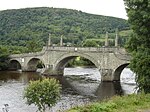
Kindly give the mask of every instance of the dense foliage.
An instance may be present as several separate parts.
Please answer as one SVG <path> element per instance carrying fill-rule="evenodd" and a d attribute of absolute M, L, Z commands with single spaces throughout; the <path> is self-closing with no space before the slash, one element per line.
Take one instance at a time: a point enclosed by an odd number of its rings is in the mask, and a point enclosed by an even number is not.
<path fill-rule="evenodd" d="M 129 23 L 131 24 L 131 28 L 133 29 L 133 34 L 127 46 L 128 51 L 130 51 L 133 57 L 133 58 L 130 65 L 131 69 L 137 74 L 136 78 L 138 86 L 140 91 L 142 90 L 146 93 L 150 93 L 150 12 L 150 0 L 124 0 L 129 19 Z"/>
<path fill-rule="evenodd" d="M 95 65 L 89 60 L 85 58 L 81 57 L 76 57 L 71 60 L 69 62 L 66 66 L 69 67 L 75 67 L 79 66 L 86 67 L 86 66 L 95 67 Z"/>
<path fill-rule="evenodd" d="M 45 112 L 46 108 L 48 107 L 50 108 L 55 105 L 55 104 L 60 97 L 60 93 L 61 87 L 58 81 L 57 80 L 52 78 L 53 79 L 44 79 L 41 81 L 42 80 L 32 81 L 30 83 L 25 90 L 24 96 L 27 100 L 27 104 L 29 105 L 34 104 L 37 106 L 39 111 L 41 112 Z"/>
<path fill-rule="evenodd" d="M 24 9 L 10 10 L 0 11 L 0 45 L 7 46 L 14 46 L 11 48 L 13 52 L 17 53 L 24 52 L 33 52 L 38 51 L 43 48 L 41 47 L 45 45 L 46 45 L 48 38 L 48 34 L 51 33 L 52 41 L 55 44 L 59 43 L 60 39 L 60 36 L 63 35 L 63 41 L 69 46 L 72 42 L 73 44 L 74 45 L 81 45 L 84 40 L 94 38 L 98 39 L 103 38 L 102 35 L 106 33 L 107 30 L 110 34 L 111 33 L 115 32 L 116 27 L 120 31 L 124 30 L 129 29 L 128 25 L 126 20 L 118 18 L 104 16 L 89 14 L 80 11 L 67 9 L 47 8 L 45 7 L 42 8 L 30 8 Z M 32 43 L 34 43 L 35 48 L 33 50 L 32 46 L 28 45 Z"/>
<path fill-rule="evenodd" d="M 9 55 L 9 52 L 7 48 L 5 47 L 0 46 L 0 70 L 6 70 L 8 67 L 9 56 L 8 58 Z"/>

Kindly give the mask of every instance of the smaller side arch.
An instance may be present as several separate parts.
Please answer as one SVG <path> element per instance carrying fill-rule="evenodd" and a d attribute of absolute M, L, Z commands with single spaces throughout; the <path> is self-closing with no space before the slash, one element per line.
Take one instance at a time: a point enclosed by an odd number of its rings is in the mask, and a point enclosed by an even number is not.
<path fill-rule="evenodd" d="M 123 64 L 116 68 L 113 75 L 114 77 L 114 81 L 120 81 L 120 77 L 121 73 L 125 67 L 126 67 L 130 64 L 128 63 L 124 63 L 126 64 Z"/>
<path fill-rule="evenodd" d="M 10 60 L 9 63 L 9 70 L 15 70 L 22 69 L 20 62 L 17 60 Z"/>
<path fill-rule="evenodd" d="M 31 71 L 35 72 L 37 70 L 37 66 L 39 63 L 40 62 L 41 63 L 41 67 L 39 68 L 45 68 L 45 66 L 42 60 L 38 58 L 32 58 L 28 61 L 27 66 L 27 71 Z"/>

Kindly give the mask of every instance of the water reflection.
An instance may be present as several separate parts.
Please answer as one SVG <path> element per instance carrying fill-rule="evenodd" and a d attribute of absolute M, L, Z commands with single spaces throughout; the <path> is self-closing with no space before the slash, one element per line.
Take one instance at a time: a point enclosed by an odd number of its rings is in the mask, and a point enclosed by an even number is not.
<path fill-rule="evenodd" d="M 23 83 L 27 83 L 31 80 L 36 80 L 41 78 L 42 77 L 38 74 L 40 73 L 32 72 L 26 72 L 12 71 L 1 71 L 0 74 L 0 82 L 15 82 L 15 81 Z"/>
<path fill-rule="evenodd" d="M 64 76 L 50 76 L 57 79 L 58 79 L 62 85 L 62 93 L 60 101 L 58 102 L 56 106 L 51 109 L 51 112 L 55 112 L 59 110 L 63 111 L 64 110 L 74 106 L 81 105 L 83 105 L 87 103 L 96 99 L 102 100 L 104 98 L 110 97 L 114 95 L 133 93 L 133 86 L 136 86 L 122 83 L 121 85 L 117 82 L 102 82 L 100 81 L 101 77 L 99 71 L 95 68 L 85 68 L 87 69 L 79 68 L 66 68 L 64 74 Z M 30 80 L 36 80 L 41 78 L 42 77 L 39 73 L 29 72 L 10 71 L 6 71 L 4 72 L 0 72 L 0 112 L 4 104 L 9 104 L 10 108 L 10 112 L 31 112 L 37 110 L 37 109 L 34 105 L 28 106 L 25 104 L 25 100 L 23 100 L 23 90 L 26 86 Z"/>
<path fill-rule="evenodd" d="M 102 82 L 99 86 L 96 92 L 97 93 L 95 93 L 99 100 L 103 100 L 105 98 L 109 98 L 115 95 L 122 95 L 123 93 L 121 86 L 119 82 Z"/>

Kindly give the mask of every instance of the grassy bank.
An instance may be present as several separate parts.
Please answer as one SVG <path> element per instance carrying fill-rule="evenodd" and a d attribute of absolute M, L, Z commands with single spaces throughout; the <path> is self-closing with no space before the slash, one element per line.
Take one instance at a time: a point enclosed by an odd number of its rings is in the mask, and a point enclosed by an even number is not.
<path fill-rule="evenodd" d="M 143 112 L 140 110 L 150 109 L 150 94 L 137 94 L 139 95 L 131 94 L 133 95 L 128 95 L 120 97 L 121 96 L 116 96 L 108 100 L 102 102 L 98 102 L 90 104 L 91 105 L 87 105 L 84 107 L 76 107 L 67 111 L 68 112 Z"/>

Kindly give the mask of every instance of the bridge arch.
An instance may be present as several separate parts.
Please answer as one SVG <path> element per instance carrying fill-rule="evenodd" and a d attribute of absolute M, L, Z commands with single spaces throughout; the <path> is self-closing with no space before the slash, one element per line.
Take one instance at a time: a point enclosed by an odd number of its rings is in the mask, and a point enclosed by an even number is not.
<path fill-rule="evenodd" d="M 114 80 L 116 81 L 120 81 L 121 71 L 122 73 L 123 69 L 129 65 L 129 63 L 125 63 L 119 66 L 115 69 L 114 73 L 113 77 L 114 75 Z"/>
<path fill-rule="evenodd" d="M 54 66 L 55 70 L 62 70 L 60 71 L 64 70 L 65 67 L 68 62 L 72 59 L 79 56 L 80 57 L 82 57 L 89 60 L 90 61 L 98 68 L 99 68 L 99 65 L 97 61 L 92 57 L 86 54 L 80 53 L 69 53 L 65 54 L 59 57 L 61 58 L 58 58 L 58 61 L 57 59 Z"/>
<path fill-rule="evenodd" d="M 9 63 L 9 69 L 11 70 L 15 70 L 22 69 L 21 63 L 17 60 L 10 60 Z"/>
<path fill-rule="evenodd" d="M 29 59 L 29 61 L 27 63 L 27 70 L 30 71 L 36 71 L 37 70 L 37 66 L 39 63 L 40 62 L 41 63 L 41 67 L 39 68 L 44 68 L 45 66 L 45 64 L 44 64 L 42 59 L 38 58 L 33 58 Z"/>

